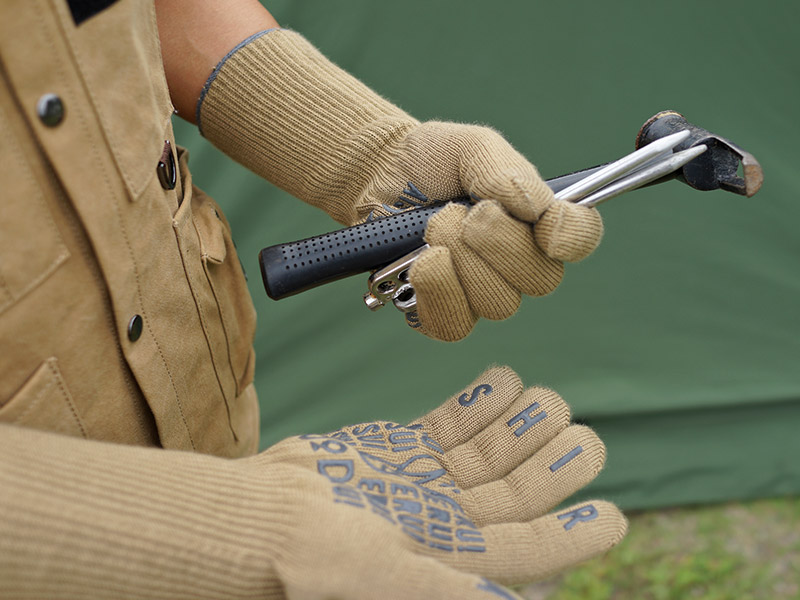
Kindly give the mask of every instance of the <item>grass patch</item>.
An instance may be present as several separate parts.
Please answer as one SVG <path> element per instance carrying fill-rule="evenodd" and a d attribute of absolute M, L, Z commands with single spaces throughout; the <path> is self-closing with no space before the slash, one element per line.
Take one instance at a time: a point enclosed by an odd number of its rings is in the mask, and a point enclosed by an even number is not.
<path fill-rule="evenodd" d="M 528 586 L 518 591 L 528 600 L 787 600 L 800 600 L 800 497 L 749 502 L 631 513 L 629 533 L 625 540 L 611 552 L 553 579 Z"/>

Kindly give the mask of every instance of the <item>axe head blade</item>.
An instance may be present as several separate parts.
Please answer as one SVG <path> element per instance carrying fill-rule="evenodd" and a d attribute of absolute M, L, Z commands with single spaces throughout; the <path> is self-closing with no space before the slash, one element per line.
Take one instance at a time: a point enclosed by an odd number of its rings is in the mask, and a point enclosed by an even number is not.
<path fill-rule="evenodd" d="M 678 177 L 692 187 L 699 190 L 708 190 L 721 189 L 749 197 L 753 196 L 760 188 L 763 182 L 763 173 L 760 165 L 754 156 L 728 140 L 690 123 L 679 113 L 672 111 L 662 111 L 649 119 L 642 127 L 637 135 L 636 144 L 637 149 L 673 133 L 687 129 L 691 135 L 675 148 L 675 152 L 703 144 L 707 146 L 708 150 L 684 166 Z"/>

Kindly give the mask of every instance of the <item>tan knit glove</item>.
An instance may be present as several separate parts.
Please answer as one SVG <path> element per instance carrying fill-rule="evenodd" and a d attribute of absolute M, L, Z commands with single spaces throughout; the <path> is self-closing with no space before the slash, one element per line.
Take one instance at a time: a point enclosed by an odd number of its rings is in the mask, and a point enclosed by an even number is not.
<path fill-rule="evenodd" d="M 508 368 L 492 368 L 440 407 L 407 427 L 387 422 L 361 423 L 324 436 L 309 435 L 285 440 L 257 459 L 267 470 L 272 465 L 296 469 L 297 481 L 285 499 L 297 508 L 297 519 L 274 566 L 289 597 L 374 598 L 512 598 L 511 594 L 492 582 L 515 584 L 545 577 L 612 548 L 626 533 L 626 521 L 616 507 L 604 501 L 588 501 L 547 513 L 595 477 L 605 463 L 605 447 L 590 428 L 570 424 L 569 408 L 557 394 L 544 388 L 524 389 L 517 375 Z"/>
<path fill-rule="evenodd" d="M 557 201 L 534 167 L 496 132 L 486 127 L 434 122 L 420 123 L 331 63 L 298 33 L 275 29 L 246 40 L 222 61 L 210 78 L 198 103 L 197 120 L 203 135 L 236 160 L 297 197 L 321 208 L 345 226 L 440 200 L 469 196 L 483 201 L 470 211 L 463 207 L 448 207 L 431 220 L 425 238 L 432 247 L 413 267 L 410 277 L 417 291 L 418 313 L 408 322 L 434 338 L 451 341 L 465 337 L 479 318 L 504 319 L 516 312 L 522 294 L 539 296 L 553 291 L 563 277 L 563 261 L 579 261 L 593 251 L 602 237 L 602 222 L 596 210 Z"/>
<path fill-rule="evenodd" d="M 61 598 L 215 598 L 484 599 L 513 597 L 493 582 L 512 584 L 544 577 L 613 547 L 626 533 L 626 520 L 612 504 L 593 500 L 547 513 L 596 476 L 604 461 L 604 446 L 589 428 L 569 424 L 569 409 L 558 395 L 541 387 L 524 390 L 517 376 L 508 368 L 493 368 L 418 422 L 405 426 L 382 422 L 349 426 L 332 434 L 293 437 L 252 458 L 232 460 L 181 452 L 98 443 L 0 424 L 0 597 Z"/>

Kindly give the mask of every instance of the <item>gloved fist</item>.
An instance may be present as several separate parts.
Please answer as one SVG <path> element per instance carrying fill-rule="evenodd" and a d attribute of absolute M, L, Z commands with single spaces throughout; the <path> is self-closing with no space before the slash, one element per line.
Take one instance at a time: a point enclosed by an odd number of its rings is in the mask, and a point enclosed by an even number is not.
<path fill-rule="evenodd" d="M 388 598 L 514 598 L 496 583 L 515 584 L 545 577 L 608 550 L 625 536 L 627 522 L 616 507 L 604 501 L 589 501 L 549 513 L 555 506 L 595 478 L 606 458 L 603 444 L 589 428 L 570 424 L 569 408 L 557 394 L 544 388 L 524 389 L 518 377 L 508 368 L 492 368 L 433 412 L 407 426 L 379 421 L 346 427 L 329 435 L 308 435 L 287 439 L 251 460 L 285 484 L 272 487 L 281 508 L 279 520 L 271 524 L 280 548 L 272 569 L 287 597 Z"/>
<path fill-rule="evenodd" d="M 444 200 L 467 196 L 482 200 L 471 210 L 462 205 L 447 206 L 430 220 L 424 237 L 431 247 L 415 263 L 409 275 L 417 293 L 417 313 L 407 314 L 407 323 L 432 337 L 446 341 L 460 340 L 471 331 L 480 316 L 494 321 L 511 317 L 520 305 L 521 295 L 542 296 L 554 290 L 563 278 L 563 261 L 575 262 L 584 258 L 599 245 L 603 230 L 601 218 L 595 209 L 555 200 L 553 193 L 532 165 L 495 131 L 486 127 L 430 122 L 415 127 L 386 156 L 380 172 L 365 189 L 359 204 L 366 206 L 384 200 L 382 205 L 372 209 L 371 215 L 385 214 L 432 200 Z M 410 181 L 405 197 L 397 198 L 401 182 Z"/>

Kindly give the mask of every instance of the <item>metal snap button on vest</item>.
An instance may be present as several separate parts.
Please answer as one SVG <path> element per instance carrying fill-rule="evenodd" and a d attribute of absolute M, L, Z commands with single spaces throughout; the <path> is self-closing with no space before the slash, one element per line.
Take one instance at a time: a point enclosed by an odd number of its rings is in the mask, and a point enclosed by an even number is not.
<path fill-rule="evenodd" d="M 36 108 L 37 114 L 43 124 L 49 127 L 56 127 L 63 119 L 65 110 L 64 105 L 60 97 L 51 93 L 43 95 L 37 102 Z"/>
<path fill-rule="evenodd" d="M 127 331 L 129 340 L 133 342 L 137 341 L 140 337 L 142 333 L 143 329 L 143 318 L 138 314 L 133 316 L 130 320 L 128 324 Z"/>
<path fill-rule="evenodd" d="M 159 181 L 162 187 L 167 190 L 171 190 L 175 188 L 177 178 L 175 161 L 170 142 L 166 140 L 162 154 L 157 166 L 157 173 Z"/>

